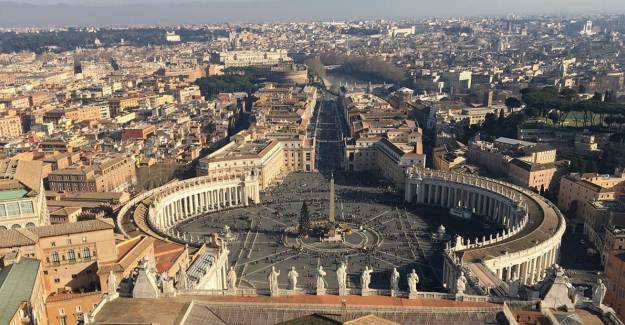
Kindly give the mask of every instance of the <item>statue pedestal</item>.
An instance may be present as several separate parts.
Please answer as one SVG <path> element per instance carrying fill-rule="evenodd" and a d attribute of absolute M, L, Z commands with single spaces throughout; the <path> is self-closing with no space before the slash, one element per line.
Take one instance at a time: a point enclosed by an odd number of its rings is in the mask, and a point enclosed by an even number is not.
<path fill-rule="evenodd" d="M 370 290 L 365 288 L 366 289 L 362 289 L 361 292 L 361 296 L 370 296 Z"/>
<path fill-rule="evenodd" d="M 339 288 L 339 296 L 344 296 L 348 295 L 347 289 L 345 288 Z"/>
<path fill-rule="evenodd" d="M 281 295 L 277 292 L 270 292 L 270 297 L 277 297 Z"/>
<path fill-rule="evenodd" d="M 397 297 L 398 295 L 398 291 L 394 290 L 391 290 L 390 293 L 391 297 Z"/>
<path fill-rule="evenodd" d="M 464 294 L 462 293 L 456 293 L 455 296 L 455 300 L 459 301 L 463 301 L 464 299 Z"/>
<path fill-rule="evenodd" d="M 418 296 L 417 292 L 410 292 L 408 298 L 411 299 L 417 299 L 418 297 Z"/>
<path fill-rule="evenodd" d="M 113 292 L 115 293 L 107 293 L 106 299 L 109 301 L 111 301 L 117 299 L 119 297 L 119 293 L 117 292 Z"/>
<path fill-rule="evenodd" d="M 316 291 L 316 295 L 320 296 L 322 295 L 326 295 L 326 289 L 317 289 Z"/>

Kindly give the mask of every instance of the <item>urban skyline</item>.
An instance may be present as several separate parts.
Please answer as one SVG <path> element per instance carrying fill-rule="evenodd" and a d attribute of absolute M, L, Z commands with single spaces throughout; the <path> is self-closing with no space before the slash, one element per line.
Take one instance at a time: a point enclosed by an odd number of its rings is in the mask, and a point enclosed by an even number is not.
<path fill-rule="evenodd" d="M 277 1 L 174 2 L 163 0 L 155 4 L 93 1 L 61 4 L 38 0 L 37 5 L 0 2 L 0 38 L 0 325 L 157 324 L 169 325 L 232 324 L 490 324 L 625 324 L 625 15 L 616 1 L 564 1 L 515 3 L 463 1 Z"/>
<path fill-rule="evenodd" d="M 534 0 L 513 3 L 490 0 L 475 0 L 465 1 L 445 0 L 436 2 L 400 0 L 394 1 L 391 7 L 377 0 L 316 1 L 256 0 L 185 1 L 181 2 L 160 1 L 154 2 L 133 1 L 103 2 L 94 0 L 89 2 L 77 1 L 37 1 L 22 0 L 1 2 L 4 10 L 0 14 L 0 27 L 92 26 L 135 25 L 139 24 L 162 25 L 221 23 L 237 22 L 242 23 L 316 21 L 343 20 L 392 19 L 421 19 L 431 17 L 479 17 L 517 15 L 550 15 L 597 14 L 622 14 L 625 10 L 625 6 L 621 1 L 613 0 L 588 1 L 584 0 L 563 1 L 559 0 L 546 2 Z"/>

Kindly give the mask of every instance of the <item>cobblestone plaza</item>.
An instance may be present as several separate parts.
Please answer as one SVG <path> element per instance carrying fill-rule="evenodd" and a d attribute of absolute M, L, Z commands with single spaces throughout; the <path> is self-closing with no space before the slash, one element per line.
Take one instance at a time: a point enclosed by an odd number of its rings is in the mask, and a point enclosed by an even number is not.
<path fill-rule="evenodd" d="M 225 225 L 229 227 L 232 234 L 229 244 L 231 265 L 235 267 L 240 282 L 239 287 L 267 288 L 267 278 L 272 266 L 281 272 L 279 279 L 280 286 L 284 288 L 288 286 L 287 272 L 294 266 L 301 276 L 298 286 L 310 289 L 314 287 L 316 267 L 321 264 L 326 270 L 329 289 L 338 287 L 335 272 L 341 261 L 347 261 L 349 268 L 348 283 L 350 287 L 358 287 L 360 274 L 366 265 L 374 268 L 371 288 L 388 289 L 391 271 L 396 267 L 401 275 L 400 288 L 406 288 L 406 275 L 414 268 L 420 276 L 419 290 L 441 290 L 440 273 L 444 242 L 433 238 L 440 225 L 447 227 L 447 233 L 473 237 L 489 233 L 493 228 L 474 220 L 466 220 L 449 215 L 446 209 L 406 206 L 399 194 L 370 175 L 336 174 L 336 222 L 348 224 L 352 229 L 352 233 L 346 237 L 344 243 L 321 243 L 319 238 L 309 238 L 300 245 L 301 241 L 296 231 L 303 200 L 307 202 L 313 223 L 317 220 L 324 220 L 328 214 L 329 180 L 320 173 L 293 173 L 261 195 L 261 204 L 210 213 L 180 225 L 177 230 L 195 235 L 208 235 L 214 232 L 222 232 Z"/>

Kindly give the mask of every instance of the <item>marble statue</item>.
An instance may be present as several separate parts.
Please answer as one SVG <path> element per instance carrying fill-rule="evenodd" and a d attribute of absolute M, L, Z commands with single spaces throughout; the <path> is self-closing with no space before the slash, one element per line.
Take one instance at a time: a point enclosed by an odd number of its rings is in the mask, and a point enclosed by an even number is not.
<path fill-rule="evenodd" d="M 272 266 L 271 272 L 269 273 L 268 278 L 269 287 L 271 295 L 274 296 L 279 294 L 278 276 L 280 275 L 280 271 L 276 271 L 275 266 Z"/>
<path fill-rule="evenodd" d="M 592 301 L 595 306 L 601 306 L 605 297 L 607 288 L 601 279 L 597 279 L 597 282 L 593 288 L 592 295 Z"/>
<path fill-rule="evenodd" d="M 291 269 L 287 275 L 289 279 L 290 289 L 291 290 L 296 290 L 297 283 L 299 275 L 294 266 L 292 266 Z"/>
<path fill-rule="evenodd" d="M 347 265 L 345 262 L 341 262 L 341 264 L 337 270 L 336 272 L 339 289 L 339 291 L 348 289 L 347 288 Z"/>
<path fill-rule="evenodd" d="M 456 282 L 456 294 L 461 295 L 463 295 L 466 289 L 466 285 L 467 281 L 466 277 L 465 277 L 463 272 L 461 271 Z"/>
<path fill-rule="evenodd" d="M 317 284 L 316 282 L 317 288 L 317 292 L 322 291 L 326 289 L 326 284 L 325 279 L 326 273 L 323 269 L 323 266 L 321 265 L 320 264 L 317 270 Z"/>
<path fill-rule="evenodd" d="M 361 275 L 361 284 L 362 290 L 368 290 L 371 280 L 371 274 L 373 271 L 373 269 L 368 266 L 365 266 L 365 268 L 362 274 Z"/>
<path fill-rule="evenodd" d="M 417 285 L 419 281 L 419 278 L 415 270 L 413 268 L 412 271 L 408 276 L 408 283 L 409 293 L 412 294 L 417 293 Z"/>
<path fill-rule="evenodd" d="M 230 268 L 227 274 L 227 285 L 228 289 L 236 289 L 237 287 L 237 277 L 234 267 L 230 267 Z"/>
<path fill-rule="evenodd" d="M 393 268 L 393 271 L 391 275 L 391 280 L 390 282 L 391 286 L 391 290 L 397 291 L 399 290 L 399 286 L 400 275 L 396 268 Z"/>
<path fill-rule="evenodd" d="M 178 275 L 177 289 L 182 290 L 187 289 L 188 283 L 186 268 L 182 267 L 181 268 Z"/>
<path fill-rule="evenodd" d="M 109 272 L 108 279 L 108 285 L 107 283 L 108 291 L 109 295 L 113 295 L 117 290 L 116 277 L 113 271 L 112 270 Z"/>

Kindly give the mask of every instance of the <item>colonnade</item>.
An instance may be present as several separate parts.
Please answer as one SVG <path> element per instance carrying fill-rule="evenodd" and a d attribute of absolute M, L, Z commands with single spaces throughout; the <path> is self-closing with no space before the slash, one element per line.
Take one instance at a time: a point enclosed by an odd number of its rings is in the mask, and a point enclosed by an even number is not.
<path fill-rule="evenodd" d="M 532 256 L 527 256 L 500 268 L 496 268 L 495 272 L 500 279 L 504 281 L 514 281 L 519 280 L 521 284 L 530 285 L 536 283 L 544 278 L 546 269 L 557 262 L 560 244 L 556 246 L 552 247 L 545 252 L 541 252 Z"/>
<path fill-rule="evenodd" d="M 260 203 L 260 187 L 258 176 L 248 175 L 240 178 L 215 179 L 208 177 L 201 177 L 163 186 L 161 190 L 156 190 L 152 196 L 146 198 L 143 202 L 147 204 L 149 202 L 148 220 L 151 227 L 163 234 L 170 234 L 174 226 L 178 223 L 203 213 Z"/>
<path fill-rule="evenodd" d="M 184 220 L 189 217 L 202 213 L 240 206 L 247 206 L 251 202 L 259 202 L 259 194 L 258 185 L 251 185 L 247 186 L 243 183 L 237 184 L 213 184 L 208 186 L 202 185 L 196 188 L 191 188 L 189 191 L 185 191 L 173 193 L 157 205 L 154 206 L 156 211 L 156 225 L 162 230 L 169 229 L 179 222 Z"/>
<path fill-rule="evenodd" d="M 468 175 L 417 168 L 409 168 L 405 188 L 405 201 L 419 204 L 449 208 L 455 208 L 467 210 L 480 217 L 503 226 L 506 230 L 502 233 L 467 245 L 463 243 L 448 246 L 443 276 L 447 285 L 452 287 L 460 271 L 472 269 L 477 272 L 473 276 L 490 283 L 488 272 L 503 282 L 517 281 L 522 284 L 531 285 L 541 280 L 549 267 L 557 262 L 561 239 L 565 229 L 564 218 L 555 206 L 537 194 L 507 183 L 478 176 Z"/>
<path fill-rule="evenodd" d="M 465 209 L 477 215 L 488 218 L 492 222 L 508 228 L 517 223 L 524 215 L 522 208 L 522 203 L 513 201 L 513 200 L 499 193 L 486 190 L 474 185 L 455 183 L 437 182 L 423 182 L 419 183 L 407 182 L 406 196 L 408 202 L 440 207 Z"/>

